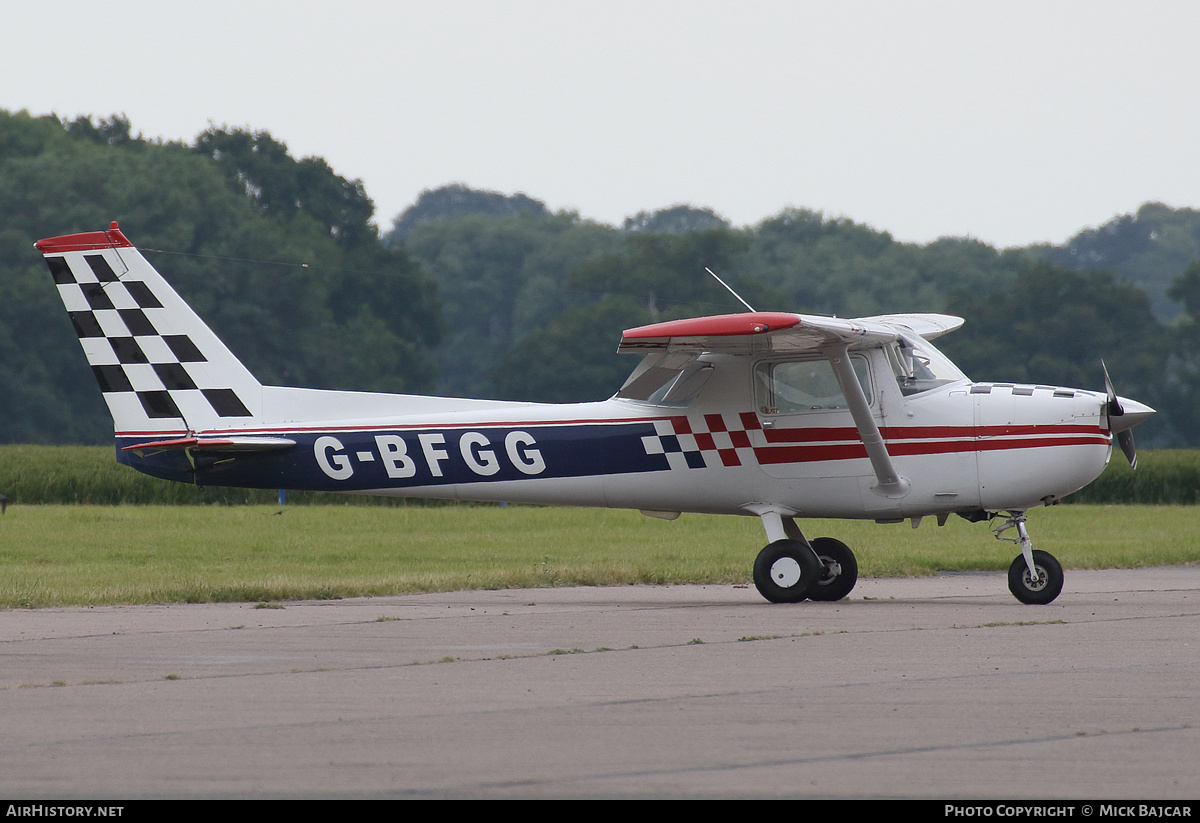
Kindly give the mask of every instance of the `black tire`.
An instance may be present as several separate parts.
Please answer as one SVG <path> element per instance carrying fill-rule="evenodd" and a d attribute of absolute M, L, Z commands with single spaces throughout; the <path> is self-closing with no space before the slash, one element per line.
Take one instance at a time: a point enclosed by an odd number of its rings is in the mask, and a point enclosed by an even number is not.
<path fill-rule="evenodd" d="M 804 601 L 824 570 L 821 563 L 811 548 L 802 542 L 783 538 L 768 545 L 759 554 L 755 562 L 753 575 L 755 586 L 765 599 L 773 603 L 794 603 Z"/>
<path fill-rule="evenodd" d="M 858 573 L 856 558 L 847 545 L 835 539 L 826 537 L 812 540 L 811 544 L 822 565 L 820 576 L 808 592 L 808 599 L 815 601 L 831 602 L 840 600 L 847 596 L 856 584 Z"/>
<path fill-rule="evenodd" d="M 1053 601 L 1061 592 L 1064 580 L 1062 567 L 1052 555 L 1044 551 L 1034 550 L 1033 555 L 1034 564 L 1038 572 L 1039 580 L 1035 583 L 1031 582 L 1028 567 L 1023 555 L 1018 555 L 1011 565 L 1008 574 L 1009 590 L 1023 604 L 1047 604 Z"/>

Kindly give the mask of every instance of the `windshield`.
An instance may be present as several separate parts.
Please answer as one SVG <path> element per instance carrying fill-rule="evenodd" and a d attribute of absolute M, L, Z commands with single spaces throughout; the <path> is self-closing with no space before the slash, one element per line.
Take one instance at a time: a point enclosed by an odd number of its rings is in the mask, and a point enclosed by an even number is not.
<path fill-rule="evenodd" d="M 966 379 L 965 375 L 944 355 L 927 341 L 921 338 L 904 337 L 894 343 L 885 347 L 889 362 L 902 393 L 906 396 L 917 394 L 951 383 Z"/>

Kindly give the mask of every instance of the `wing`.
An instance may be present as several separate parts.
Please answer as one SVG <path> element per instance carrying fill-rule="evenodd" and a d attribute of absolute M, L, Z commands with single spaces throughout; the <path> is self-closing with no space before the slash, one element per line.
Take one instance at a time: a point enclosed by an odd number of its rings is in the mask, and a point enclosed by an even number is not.
<path fill-rule="evenodd" d="M 917 313 L 915 314 L 892 314 L 862 318 L 855 322 L 866 322 L 879 323 L 903 329 L 913 333 L 927 340 L 931 340 L 960 328 L 964 322 L 963 318 L 951 315 L 928 313 Z"/>
<path fill-rule="evenodd" d="M 961 318 L 936 314 L 889 315 L 852 319 L 774 312 L 748 312 L 662 322 L 624 331 L 618 352 L 646 352 L 656 350 L 743 353 L 815 351 L 829 343 L 845 344 L 850 348 L 866 348 L 894 341 L 905 333 L 914 333 L 929 339 L 956 329 L 964 323 Z"/>

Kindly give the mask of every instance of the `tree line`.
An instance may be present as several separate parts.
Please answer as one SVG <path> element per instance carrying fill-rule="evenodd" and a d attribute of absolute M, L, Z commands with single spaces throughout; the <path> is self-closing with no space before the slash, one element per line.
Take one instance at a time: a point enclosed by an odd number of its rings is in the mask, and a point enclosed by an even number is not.
<path fill-rule="evenodd" d="M 704 269 L 713 269 L 755 308 L 850 316 L 934 310 L 966 317 L 965 326 L 938 343 L 973 378 L 1103 388 L 1102 357 L 1121 393 L 1154 405 L 1161 413 L 1137 431 L 1140 445 L 1164 447 L 1200 445 L 1196 406 L 1200 374 L 1200 212 L 1151 203 L 1062 244 L 1002 250 L 969 238 L 945 238 L 926 244 L 900 243 L 885 231 L 811 210 L 789 208 L 752 226 L 735 227 L 711 209 L 685 205 L 637 213 L 617 227 L 549 209 L 535 198 L 449 186 L 425 192 L 381 234 L 363 182 L 339 177 L 321 157 L 296 158 L 269 133 L 213 125 L 190 143 L 145 140 L 122 117 L 63 119 L 0 111 L 0 270 L 6 287 L 0 311 L 0 442 L 101 443 L 111 439 L 111 423 L 34 242 L 42 236 L 98 229 L 115 219 L 264 383 L 564 402 L 600 399 L 614 392 L 635 362 L 614 352 L 622 329 L 660 320 L 743 309 Z"/>

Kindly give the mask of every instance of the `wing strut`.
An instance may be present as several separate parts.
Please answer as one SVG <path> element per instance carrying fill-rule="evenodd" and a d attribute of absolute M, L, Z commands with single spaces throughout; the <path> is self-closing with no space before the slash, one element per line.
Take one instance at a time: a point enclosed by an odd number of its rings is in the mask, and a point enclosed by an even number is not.
<path fill-rule="evenodd" d="M 878 481 L 875 490 L 888 498 L 901 497 L 907 494 L 910 482 L 899 475 L 893 464 L 880 431 L 871 413 L 868 401 L 850 362 L 847 342 L 835 341 L 822 346 L 822 350 L 830 364 L 838 381 Z"/>

